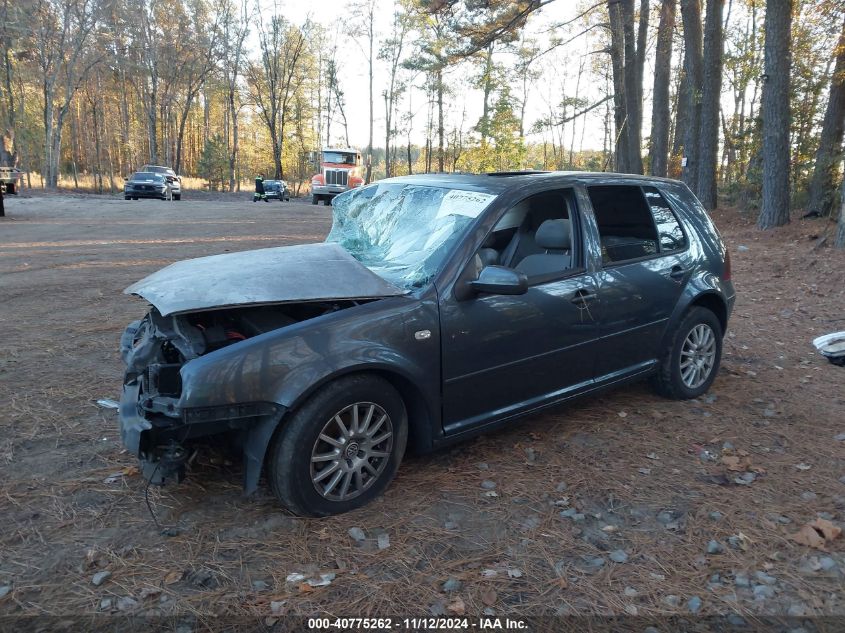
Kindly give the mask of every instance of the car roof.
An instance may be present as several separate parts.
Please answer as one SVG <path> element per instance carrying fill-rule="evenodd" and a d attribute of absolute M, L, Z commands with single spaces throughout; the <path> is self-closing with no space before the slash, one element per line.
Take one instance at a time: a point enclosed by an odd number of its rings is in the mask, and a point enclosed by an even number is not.
<path fill-rule="evenodd" d="M 518 188 L 527 184 L 541 182 L 558 183 L 563 186 L 579 182 L 586 183 L 592 181 L 603 184 L 611 184 L 615 182 L 631 183 L 635 182 L 648 183 L 660 182 L 678 184 L 677 180 L 647 176 L 609 172 L 555 171 L 516 171 L 512 172 L 494 172 L 486 174 L 436 173 L 402 176 L 383 180 L 378 182 L 393 182 L 443 187 L 462 188 L 496 194 L 500 194 L 513 188 Z"/>

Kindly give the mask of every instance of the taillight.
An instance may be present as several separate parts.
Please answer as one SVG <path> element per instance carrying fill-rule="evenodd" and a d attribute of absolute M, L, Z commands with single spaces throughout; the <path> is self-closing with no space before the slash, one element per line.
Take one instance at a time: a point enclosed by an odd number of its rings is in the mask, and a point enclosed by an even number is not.
<path fill-rule="evenodd" d="M 725 253 L 724 266 L 722 278 L 723 281 L 730 281 L 732 272 L 731 259 L 729 251 L 726 248 Z"/>

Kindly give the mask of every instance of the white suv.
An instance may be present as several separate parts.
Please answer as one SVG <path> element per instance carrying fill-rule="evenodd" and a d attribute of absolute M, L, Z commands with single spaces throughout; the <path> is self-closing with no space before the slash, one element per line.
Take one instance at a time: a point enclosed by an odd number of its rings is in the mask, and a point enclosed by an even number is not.
<path fill-rule="evenodd" d="M 181 199 L 181 177 L 177 175 L 171 167 L 152 165 L 147 164 L 142 166 L 142 168 L 138 171 L 158 173 L 164 175 L 170 186 L 173 200 L 177 201 Z"/>

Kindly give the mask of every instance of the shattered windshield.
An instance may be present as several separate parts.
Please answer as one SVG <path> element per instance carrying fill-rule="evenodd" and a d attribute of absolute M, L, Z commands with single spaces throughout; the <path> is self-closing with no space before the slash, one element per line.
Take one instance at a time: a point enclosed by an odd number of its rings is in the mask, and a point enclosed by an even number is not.
<path fill-rule="evenodd" d="M 333 227 L 325 241 L 337 243 L 375 273 L 402 288 L 409 289 L 422 286 L 438 271 L 445 258 L 463 232 L 494 199 L 495 195 L 449 188 L 390 182 L 384 182 L 353 190 L 335 198 L 333 202 Z"/>

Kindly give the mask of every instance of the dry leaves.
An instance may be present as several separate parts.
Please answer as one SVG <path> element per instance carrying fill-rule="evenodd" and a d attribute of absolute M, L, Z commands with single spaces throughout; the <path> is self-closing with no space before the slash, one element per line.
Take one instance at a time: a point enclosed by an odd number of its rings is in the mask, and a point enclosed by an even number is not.
<path fill-rule="evenodd" d="M 167 585 L 175 584 L 181 580 L 183 576 L 183 572 L 176 570 L 170 572 L 165 576 L 164 580 L 164 584 Z"/>
<path fill-rule="evenodd" d="M 457 597 L 447 606 L 447 610 L 455 615 L 459 616 L 463 616 L 466 611 L 466 606 L 464 602 L 461 597 Z"/>
<path fill-rule="evenodd" d="M 497 592 L 492 587 L 488 587 L 483 589 L 481 593 L 481 600 L 484 605 L 492 607 L 495 603 L 497 598 Z"/>
<path fill-rule="evenodd" d="M 790 536 L 791 539 L 799 544 L 826 551 L 826 546 L 828 542 L 832 541 L 840 536 L 842 532 L 841 528 L 837 527 L 830 521 L 818 517 L 816 520 L 801 527 L 798 532 Z"/>

